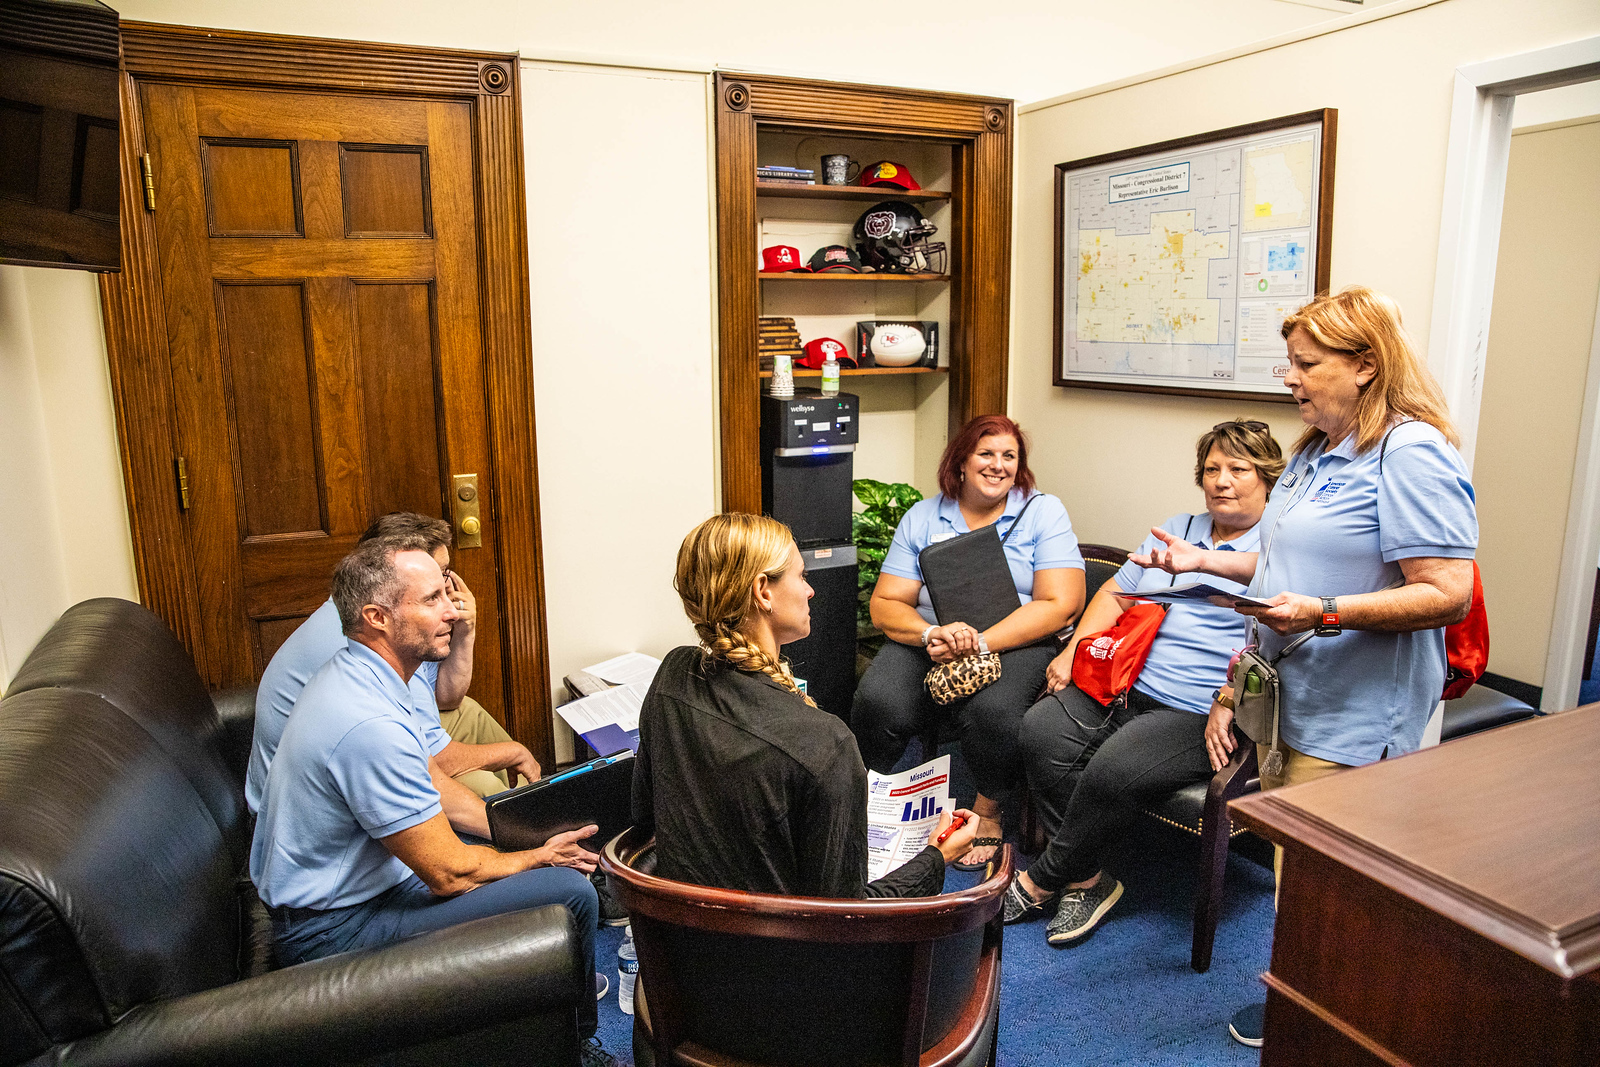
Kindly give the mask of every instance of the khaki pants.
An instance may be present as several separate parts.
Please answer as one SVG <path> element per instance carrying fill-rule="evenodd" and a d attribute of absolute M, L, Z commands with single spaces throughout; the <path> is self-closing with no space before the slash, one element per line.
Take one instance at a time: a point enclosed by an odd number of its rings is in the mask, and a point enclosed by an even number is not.
<path fill-rule="evenodd" d="M 1261 775 L 1261 791 L 1265 791 L 1289 785 L 1295 785 L 1316 780 L 1347 768 L 1346 766 L 1302 753 L 1284 744 L 1280 745 L 1285 764 L 1280 775 Z M 1283 848 L 1275 845 L 1274 850 L 1275 883 L 1281 884 Z M 1257 744 L 1258 765 L 1265 765 L 1270 746 L 1263 744 Z"/>
<path fill-rule="evenodd" d="M 468 696 L 456 710 L 440 710 L 440 724 L 452 740 L 467 744 L 493 744 L 513 740 L 504 729 L 483 706 Z M 455 776 L 456 780 L 480 796 L 488 796 L 502 791 L 509 787 L 507 771 L 470 770 Z"/>

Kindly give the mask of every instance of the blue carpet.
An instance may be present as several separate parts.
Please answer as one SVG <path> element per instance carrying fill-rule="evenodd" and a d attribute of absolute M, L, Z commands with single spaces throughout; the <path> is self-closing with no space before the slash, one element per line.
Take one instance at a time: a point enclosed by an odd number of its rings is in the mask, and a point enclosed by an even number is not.
<path fill-rule="evenodd" d="M 1258 976 L 1268 967 L 1273 920 L 1273 872 L 1238 854 L 1230 857 L 1223 911 L 1212 966 L 1204 976 L 1189 969 L 1194 881 L 1198 856 L 1198 841 L 1142 817 L 1106 858 L 1106 869 L 1125 884 L 1125 894 L 1090 938 L 1071 949 L 1053 949 L 1044 941 L 1045 919 L 1005 928 L 998 1063 L 1004 1067 L 1118 1064 L 1194 1067 L 1258 1063 L 1260 1053 L 1231 1041 L 1226 1025 L 1236 1009 L 1265 995 Z M 600 1009 L 600 1035 L 605 1046 L 621 1063 L 631 1064 L 632 1017 L 622 1014 L 616 1000 L 616 951 L 622 939 L 621 929 L 598 932 L 596 966 L 608 972 L 613 988 Z M 971 798 L 971 787 L 957 758 L 953 776 L 956 796 Z M 980 875 L 949 871 L 947 890 L 975 884 Z"/>

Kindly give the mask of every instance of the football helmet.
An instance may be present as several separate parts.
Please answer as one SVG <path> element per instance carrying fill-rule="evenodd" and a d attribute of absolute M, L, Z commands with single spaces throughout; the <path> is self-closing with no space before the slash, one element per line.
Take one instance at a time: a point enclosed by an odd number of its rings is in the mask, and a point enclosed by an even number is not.
<path fill-rule="evenodd" d="M 926 239 L 938 231 L 912 204 L 892 199 L 875 205 L 859 216 L 853 231 L 857 252 L 863 264 L 885 273 L 946 273 L 947 249 L 944 242 L 931 243 Z"/>

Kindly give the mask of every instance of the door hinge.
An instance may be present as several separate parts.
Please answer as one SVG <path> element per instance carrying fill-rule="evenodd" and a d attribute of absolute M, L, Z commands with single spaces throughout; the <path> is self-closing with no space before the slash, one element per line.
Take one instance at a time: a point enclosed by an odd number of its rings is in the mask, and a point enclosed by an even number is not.
<path fill-rule="evenodd" d="M 189 484 L 186 467 L 186 462 L 183 457 L 179 457 L 174 460 L 177 486 L 179 497 L 180 511 L 189 511 L 190 505 Z"/>
<path fill-rule="evenodd" d="M 148 152 L 141 157 L 141 164 L 145 204 L 147 211 L 152 212 L 156 211 L 156 196 L 152 160 Z"/>

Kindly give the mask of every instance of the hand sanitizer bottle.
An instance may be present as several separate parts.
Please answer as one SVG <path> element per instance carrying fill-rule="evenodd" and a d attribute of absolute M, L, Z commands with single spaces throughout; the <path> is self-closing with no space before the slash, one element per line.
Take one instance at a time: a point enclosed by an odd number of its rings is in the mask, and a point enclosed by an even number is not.
<path fill-rule="evenodd" d="M 840 390 L 840 366 L 830 349 L 827 360 L 822 364 L 820 392 L 825 396 L 836 396 Z"/>

